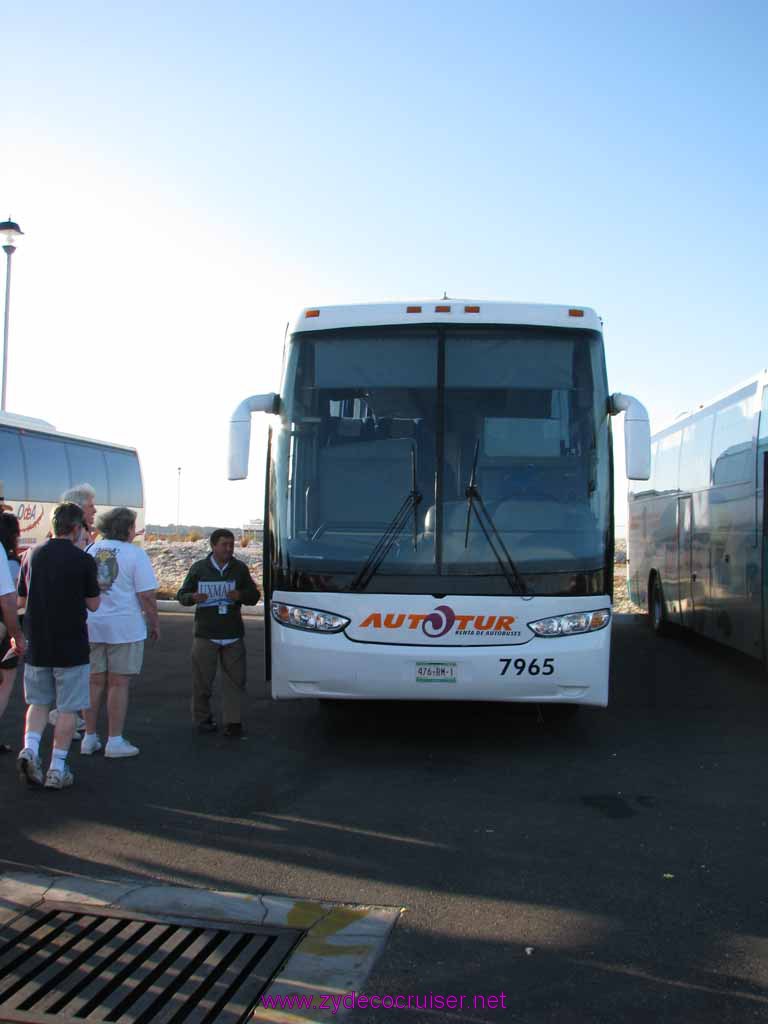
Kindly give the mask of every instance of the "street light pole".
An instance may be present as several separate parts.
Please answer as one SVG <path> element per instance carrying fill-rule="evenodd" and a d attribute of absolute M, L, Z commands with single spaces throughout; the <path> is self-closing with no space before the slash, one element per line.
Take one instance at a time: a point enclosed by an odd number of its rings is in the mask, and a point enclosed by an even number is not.
<path fill-rule="evenodd" d="M 177 480 L 177 519 L 176 526 L 178 531 L 180 524 L 180 497 L 181 475 L 181 468 L 179 465 L 177 472 L 178 473 Z"/>
<path fill-rule="evenodd" d="M 11 258 L 16 249 L 15 243 L 19 236 L 23 234 L 18 224 L 9 219 L 7 221 L 0 223 L 0 233 L 4 240 L 3 249 L 7 256 L 3 344 L 2 379 L 2 388 L 0 400 L 0 411 L 4 412 L 6 408 L 7 372 L 10 303 L 11 267 Z"/>

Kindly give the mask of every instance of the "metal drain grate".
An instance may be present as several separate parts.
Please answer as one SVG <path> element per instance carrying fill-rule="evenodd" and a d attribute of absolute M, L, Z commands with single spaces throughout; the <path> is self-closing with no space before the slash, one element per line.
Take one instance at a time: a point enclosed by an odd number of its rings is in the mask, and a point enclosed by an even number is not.
<path fill-rule="evenodd" d="M 295 930 L 270 930 L 244 924 L 160 915 L 151 916 L 77 904 L 51 903 L 18 917 L 0 930 L 0 1021 L 33 1024 L 80 1024 L 99 1021 L 120 1024 L 221 1024 L 242 1022 L 303 933 Z"/>

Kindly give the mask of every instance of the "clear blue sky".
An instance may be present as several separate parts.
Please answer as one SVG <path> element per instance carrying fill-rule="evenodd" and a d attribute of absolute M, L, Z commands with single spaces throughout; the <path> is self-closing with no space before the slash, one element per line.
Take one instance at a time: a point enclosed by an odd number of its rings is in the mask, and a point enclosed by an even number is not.
<path fill-rule="evenodd" d="M 277 389 L 284 325 L 305 304 L 450 295 L 592 305 L 605 319 L 610 386 L 644 400 L 655 426 L 765 366 L 766 192 L 768 145 L 766 131 L 768 8 L 764 3 L 342 3 L 277 5 L 256 3 L 70 4 L 15 5 L 4 13 L 4 146 L 0 212 L 18 220 L 26 234 L 14 260 L 8 408 L 52 420 L 60 429 L 137 444 L 143 459 L 150 521 L 175 520 L 177 467 L 182 466 L 182 520 L 236 525 L 261 510 L 263 429 L 255 431 L 256 475 L 242 485 L 225 482 L 226 425 L 232 408 L 246 394 Z"/>

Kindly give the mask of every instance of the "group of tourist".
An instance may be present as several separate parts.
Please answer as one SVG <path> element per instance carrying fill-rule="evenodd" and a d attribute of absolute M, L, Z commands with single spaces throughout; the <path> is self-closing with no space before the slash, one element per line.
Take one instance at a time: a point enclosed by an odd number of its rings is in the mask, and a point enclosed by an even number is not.
<path fill-rule="evenodd" d="M 0 514 L 0 718 L 7 706 L 20 660 L 24 659 L 24 695 L 27 706 L 23 746 L 16 761 L 19 778 L 29 785 L 61 790 L 74 782 L 67 758 L 73 738 L 81 733 L 79 753 L 90 756 L 102 751 L 106 758 L 127 758 L 139 755 L 139 749 L 122 735 L 128 709 L 130 681 L 141 672 L 145 639 L 160 639 L 156 576 L 146 552 L 136 543 L 136 513 L 126 507 L 113 508 L 101 514 L 93 527 L 96 511 L 94 489 L 85 483 L 67 492 L 53 511 L 49 539 L 19 555 L 19 520 L 7 510 Z M 245 564 L 234 557 L 233 532 L 220 529 L 210 534 L 211 554 L 192 565 L 176 597 L 182 604 L 196 607 L 192 660 L 192 717 L 198 732 L 211 733 L 219 729 L 211 709 L 212 687 L 218 667 L 222 669 L 223 734 L 233 737 L 242 736 L 242 699 L 247 675 L 241 604 L 255 605 L 261 596 Z M 50 765 L 44 774 L 40 753 L 41 738 L 49 721 L 54 728 Z M 106 702 L 107 740 L 103 745 L 98 732 L 99 711 Z"/>

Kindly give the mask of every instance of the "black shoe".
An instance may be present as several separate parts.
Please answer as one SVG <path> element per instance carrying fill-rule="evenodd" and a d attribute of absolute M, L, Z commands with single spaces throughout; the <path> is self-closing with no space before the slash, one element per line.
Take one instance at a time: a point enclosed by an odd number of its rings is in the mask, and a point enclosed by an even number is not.
<path fill-rule="evenodd" d="M 243 733 L 242 723 L 227 723 L 224 727 L 224 735 L 228 737 L 237 738 L 242 737 Z"/>
<path fill-rule="evenodd" d="M 218 727 L 215 721 L 211 718 L 210 718 L 197 724 L 197 732 L 201 734 L 209 734 L 217 731 Z"/>

